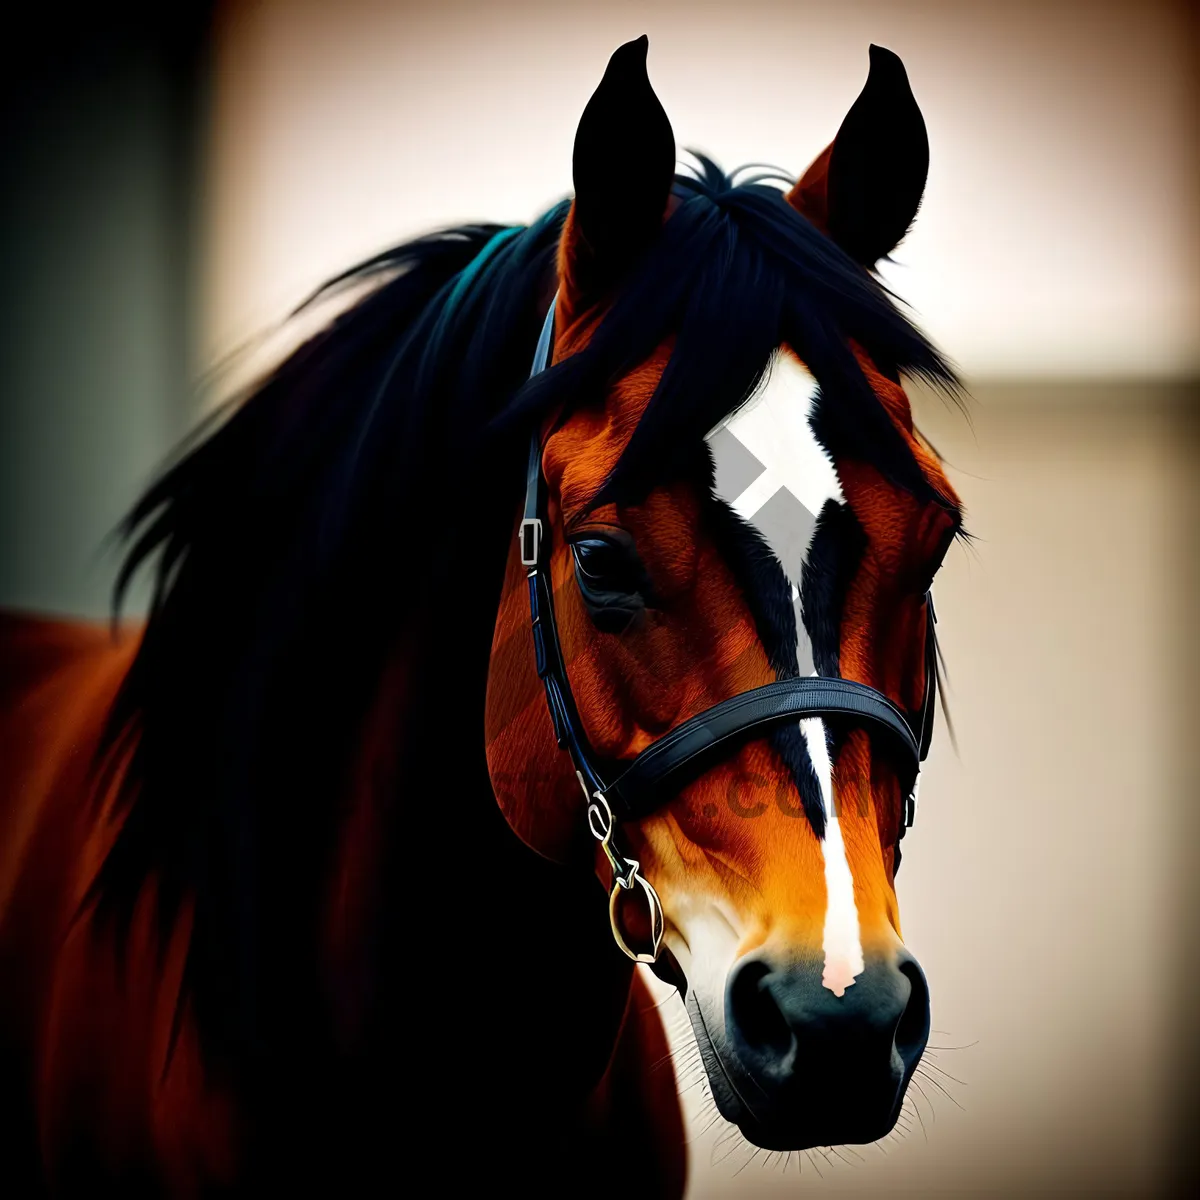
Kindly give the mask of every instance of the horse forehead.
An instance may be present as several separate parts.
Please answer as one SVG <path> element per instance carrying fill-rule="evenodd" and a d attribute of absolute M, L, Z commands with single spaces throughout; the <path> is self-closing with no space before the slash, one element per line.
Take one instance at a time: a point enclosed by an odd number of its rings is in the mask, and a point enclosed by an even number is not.
<path fill-rule="evenodd" d="M 548 485 L 568 519 L 585 506 L 617 464 L 647 408 L 670 357 L 673 339 L 666 339 L 649 358 L 613 384 L 601 404 L 585 406 L 570 414 L 548 439 L 543 458 L 543 467 Z"/>

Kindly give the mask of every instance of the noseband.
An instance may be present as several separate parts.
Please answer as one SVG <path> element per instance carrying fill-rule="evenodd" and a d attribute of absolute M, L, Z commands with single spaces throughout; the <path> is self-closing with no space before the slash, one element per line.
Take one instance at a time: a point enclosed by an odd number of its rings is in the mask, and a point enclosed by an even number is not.
<path fill-rule="evenodd" d="M 727 699 L 690 718 L 654 742 L 610 778 L 601 773 L 586 736 L 575 705 L 556 627 L 549 570 L 547 492 L 537 430 L 531 440 L 523 518 L 519 530 L 521 561 L 528 571 L 531 619 L 538 677 L 542 680 L 558 746 L 569 753 L 586 802 L 588 826 L 604 852 L 613 874 L 608 907 L 613 934 L 620 949 L 636 962 L 654 963 L 659 955 L 664 927 L 663 911 L 657 892 L 641 873 L 639 862 L 619 851 L 617 823 L 642 818 L 661 807 L 714 764 L 731 756 L 740 745 L 799 719 L 814 717 L 848 718 L 882 733 L 894 752 L 906 789 L 904 829 L 911 827 L 915 814 L 917 778 L 929 746 L 936 675 L 931 627 L 926 634 L 925 698 L 916 723 L 880 691 L 858 682 L 832 677 L 807 677 L 778 680 Z M 647 953 L 629 947 L 618 915 L 621 897 L 639 888 L 648 906 L 652 947 Z M 531 377 L 547 368 L 552 343 L 556 298 L 550 305 L 534 356 Z M 929 622 L 933 621 L 932 599 L 926 596 Z"/>

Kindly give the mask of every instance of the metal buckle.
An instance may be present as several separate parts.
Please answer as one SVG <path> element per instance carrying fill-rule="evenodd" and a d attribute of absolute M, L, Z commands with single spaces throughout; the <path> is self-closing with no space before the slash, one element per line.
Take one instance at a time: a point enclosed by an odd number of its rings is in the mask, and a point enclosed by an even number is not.
<path fill-rule="evenodd" d="M 540 550 L 542 534 L 542 521 L 537 518 L 523 518 L 520 525 L 518 538 L 521 555 L 521 562 L 523 566 L 536 569 L 540 560 Z"/>
<path fill-rule="evenodd" d="M 655 889 L 640 872 L 640 862 L 622 855 L 613 844 L 615 821 L 610 807 L 603 793 L 596 791 L 588 802 L 587 816 L 590 831 L 599 843 L 609 864 L 613 877 L 609 899 L 610 926 L 617 946 L 636 963 L 651 964 L 657 960 L 660 953 L 665 921 L 661 901 Z M 620 896 L 633 890 L 635 885 L 641 888 L 650 914 L 651 948 L 650 953 L 637 951 L 630 947 L 624 935 L 618 913 Z"/>

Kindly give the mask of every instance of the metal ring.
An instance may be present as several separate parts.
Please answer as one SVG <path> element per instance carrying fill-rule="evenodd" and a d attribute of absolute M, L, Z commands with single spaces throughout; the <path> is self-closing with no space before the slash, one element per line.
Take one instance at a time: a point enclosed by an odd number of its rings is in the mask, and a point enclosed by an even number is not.
<path fill-rule="evenodd" d="M 609 907 L 611 928 L 617 945 L 634 963 L 653 964 L 659 956 L 664 929 L 665 920 L 660 899 L 655 889 L 639 872 L 635 871 L 633 881 L 640 885 L 645 895 L 650 915 L 652 947 L 652 953 L 637 952 L 628 945 L 618 919 L 618 898 L 624 890 L 619 881 L 614 882 L 610 895 Z"/>

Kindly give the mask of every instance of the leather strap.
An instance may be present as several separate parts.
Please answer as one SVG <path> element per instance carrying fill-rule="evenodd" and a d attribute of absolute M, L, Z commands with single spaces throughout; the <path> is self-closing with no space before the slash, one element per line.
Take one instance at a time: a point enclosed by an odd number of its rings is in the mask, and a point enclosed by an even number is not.
<path fill-rule="evenodd" d="M 744 741 L 762 737 L 795 720 L 813 717 L 849 718 L 885 732 L 902 766 L 916 773 L 919 752 L 916 738 L 902 711 L 881 693 L 868 686 L 849 680 L 820 677 L 804 677 L 777 681 L 727 699 L 679 725 L 647 747 L 609 787 L 605 793 L 614 812 L 620 819 L 636 819 L 656 810 L 716 762 L 726 758 Z"/>

